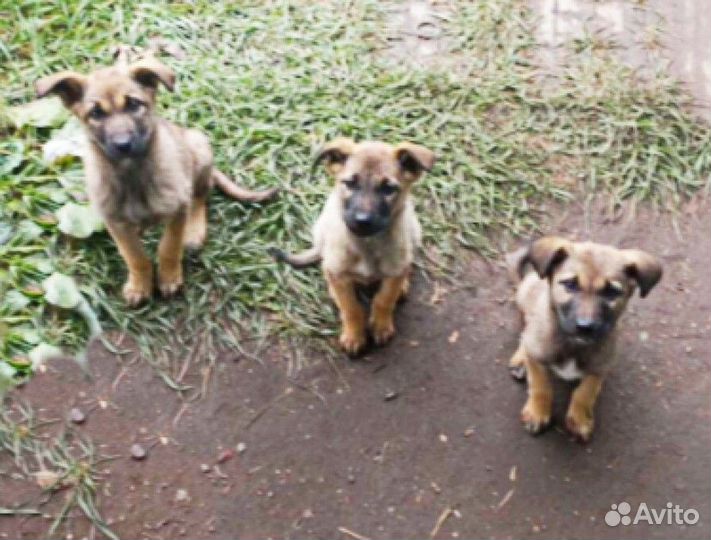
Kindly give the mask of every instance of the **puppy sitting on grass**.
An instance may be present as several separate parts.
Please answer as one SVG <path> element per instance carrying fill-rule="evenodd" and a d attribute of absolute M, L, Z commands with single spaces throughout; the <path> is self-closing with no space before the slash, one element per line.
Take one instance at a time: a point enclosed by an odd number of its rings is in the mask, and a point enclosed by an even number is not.
<path fill-rule="evenodd" d="M 408 290 L 411 265 L 421 238 L 421 231 L 410 195 L 411 185 L 433 166 L 435 159 L 431 151 L 421 146 L 406 142 L 393 146 L 380 142 L 356 142 L 342 137 L 326 145 L 318 155 L 317 161 L 324 160 L 328 171 L 336 179 L 336 185 L 313 229 L 313 248 L 298 255 L 291 255 L 275 249 L 271 251 L 275 258 L 298 268 L 321 262 L 330 294 L 339 309 L 342 327 L 339 343 L 344 351 L 352 355 L 359 353 L 367 342 L 367 324 L 377 345 L 385 344 L 395 333 L 393 314 L 397 302 Z M 369 320 L 357 296 L 356 286 L 379 284 L 373 300 Z"/>
<path fill-rule="evenodd" d="M 662 266 L 652 255 L 636 249 L 621 249 L 590 242 L 574 242 L 558 237 L 545 237 L 506 257 L 510 272 L 517 283 L 516 302 L 525 322 L 519 346 L 509 363 L 512 375 L 519 379 L 526 377 L 528 382 L 528 399 L 520 414 L 525 428 L 536 435 L 550 423 L 553 397 L 549 371 L 566 380 L 581 380 L 572 394 L 566 416 L 566 428 L 579 439 L 587 442 L 594 428 L 593 410 L 604 379 L 615 358 L 616 324 L 637 287 L 643 299 L 662 277 Z"/>
<path fill-rule="evenodd" d="M 180 127 L 155 115 L 155 99 L 159 83 L 172 92 L 175 78 L 173 71 L 151 56 L 132 63 L 121 61 L 110 67 L 98 70 L 86 76 L 75 72 L 62 72 L 37 80 L 36 90 L 39 97 L 56 93 L 84 125 L 90 143 L 83 158 L 89 199 L 104 219 L 108 230 L 128 267 L 128 279 L 123 288 L 123 295 L 128 305 L 137 306 L 152 295 L 154 285 L 153 264 L 142 248 L 141 233 L 148 226 L 166 222 L 166 228 L 158 249 L 158 282 L 161 293 L 166 297 L 176 293 L 183 284 L 182 265 L 183 247 L 199 248 L 206 240 L 207 216 L 206 202 L 209 190 L 214 184 L 236 200 L 256 202 L 267 200 L 276 193 L 276 188 L 255 193 L 238 186 L 213 166 L 213 157 L 208 138 L 199 131 Z"/>

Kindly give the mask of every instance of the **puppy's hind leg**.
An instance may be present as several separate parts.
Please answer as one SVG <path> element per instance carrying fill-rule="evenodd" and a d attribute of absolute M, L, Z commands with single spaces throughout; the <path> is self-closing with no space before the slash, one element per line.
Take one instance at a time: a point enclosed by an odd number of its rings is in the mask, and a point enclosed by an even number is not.
<path fill-rule="evenodd" d="M 188 215 L 184 236 L 184 247 L 189 250 L 196 250 L 202 247 L 205 242 L 207 234 L 207 196 L 200 196 L 193 199 L 191 208 Z"/>
<path fill-rule="evenodd" d="M 370 320 L 370 324 L 374 340 L 379 345 L 383 345 L 392 338 L 395 332 L 394 319 L 393 321 L 394 310 L 398 300 L 402 295 L 404 286 L 408 279 L 409 270 L 399 276 L 386 278 L 382 282 L 378 291 L 373 299 Z"/>
<path fill-rule="evenodd" d="M 158 248 L 159 266 L 159 286 L 161 293 L 164 297 L 169 297 L 176 293 L 181 287 L 183 283 L 182 260 L 184 241 L 184 237 L 187 218 L 186 212 L 180 212 L 168 223 Z"/>
<path fill-rule="evenodd" d="M 329 293 L 338 307 L 342 324 L 342 331 L 339 340 L 341 346 L 345 352 L 351 355 L 357 355 L 366 344 L 365 311 L 358 301 L 353 280 L 326 273 Z"/>

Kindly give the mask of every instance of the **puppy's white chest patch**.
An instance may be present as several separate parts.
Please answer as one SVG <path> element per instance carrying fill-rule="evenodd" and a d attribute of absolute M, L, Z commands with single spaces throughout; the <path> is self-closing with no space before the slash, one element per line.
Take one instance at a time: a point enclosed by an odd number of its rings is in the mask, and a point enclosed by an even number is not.
<path fill-rule="evenodd" d="M 569 358 L 564 363 L 551 365 L 551 370 L 560 378 L 567 381 L 573 381 L 581 379 L 584 374 L 580 369 L 575 359 Z"/>

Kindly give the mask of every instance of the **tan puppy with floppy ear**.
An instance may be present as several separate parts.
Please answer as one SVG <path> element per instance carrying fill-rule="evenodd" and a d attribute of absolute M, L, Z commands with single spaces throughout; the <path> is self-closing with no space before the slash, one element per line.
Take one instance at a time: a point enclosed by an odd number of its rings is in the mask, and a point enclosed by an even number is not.
<path fill-rule="evenodd" d="M 590 242 L 574 242 L 558 237 L 544 237 L 507 257 L 509 269 L 518 283 L 516 302 L 525 322 L 518 349 L 510 361 L 510 368 L 515 378 L 527 377 L 529 395 L 521 414 L 525 428 L 535 435 L 550 423 L 553 397 L 549 371 L 566 380 L 581 380 L 572 395 L 566 417 L 566 427 L 574 435 L 585 442 L 590 438 L 594 425 L 593 410 L 604 378 L 615 360 L 616 325 L 634 291 L 638 288 L 643 299 L 662 277 L 662 268 L 657 259 L 645 252 L 635 249 L 621 249 Z M 529 263 L 533 271 L 526 272 Z"/>
<path fill-rule="evenodd" d="M 182 128 L 155 115 L 155 99 L 159 83 L 172 91 L 176 79 L 172 71 L 151 56 L 130 64 L 122 56 L 116 65 L 85 75 L 73 72 L 63 72 L 40 79 L 36 84 L 38 97 L 56 93 L 84 125 L 89 141 L 84 163 L 89 199 L 102 216 L 128 268 L 128 279 L 122 290 L 127 304 L 134 306 L 149 298 L 153 290 L 153 264 L 142 248 L 141 233 L 145 227 L 166 222 L 166 228 L 158 249 L 159 268 L 158 277 L 160 291 L 165 297 L 174 294 L 183 284 L 182 265 L 183 247 L 199 248 L 206 240 L 207 222 L 206 202 L 209 189 L 216 184 L 227 194 L 239 200 L 257 202 L 270 198 L 276 193 L 275 189 L 255 193 L 238 186 L 213 166 L 213 156 L 207 136 L 197 130 Z"/>
<path fill-rule="evenodd" d="M 314 246 L 300 255 L 290 255 L 278 250 L 271 250 L 275 257 L 298 268 L 321 262 L 331 296 L 339 309 L 342 326 L 340 345 L 348 353 L 354 355 L 361 351 L 367 342 L 367 324 L 377 345 L 383 345 L 395 334 L 393 316 L 396 303 L 407 292 L 411 267 L 415 251 L 421 241 L 421 230 L 410 195 L 412 184 L 434 165 L 435 157 L 431 151 L 421 146 L 406 142 L 394 146 L 381 142 L 355 142 L 350 139 L 341 138 L 327 144 L 318 155 L 317 160 L 325 160 L 327 169 L 337 183 L 313 229 Z M 373 299 L 369 319 L 356 294 L 356 286 L 376 284 L 380 285 Z"/>

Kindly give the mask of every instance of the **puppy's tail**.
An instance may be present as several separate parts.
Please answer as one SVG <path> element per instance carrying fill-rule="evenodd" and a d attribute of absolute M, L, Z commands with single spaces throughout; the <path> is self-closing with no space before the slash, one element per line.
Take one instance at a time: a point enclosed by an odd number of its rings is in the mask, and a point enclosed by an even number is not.
<path fill-rule="evenodd" d="M 317 247 L 313 247 L 305 251 L 298 254 L 290 254 L 280 249 L 272 247 L 268 249 L 269 254 L 278 262 L 284 262 L 297 269 L 301 269 L 316 265 L 321 262 L 322 259 L 320 251 Z"/>
<path fill-rule="evenodd" d="M 217 169 L 213 167 L 212 180 L 226 195 L 237 200 L 245 202 L 262 202 L 267 201 L 275 197 L 279 190 L 276 187 L 261 191 L 253 191 L 238 185 L 223 173 Z"/>
<path fill-rule="evenodd" d="M 527 266 L 530 262 L 529 258 L 530 248 L 529 246 L 525 246 L 505 255 L 505 262 L 510 278 L 514 284 L 519 284 L 527 272 Z"/>

